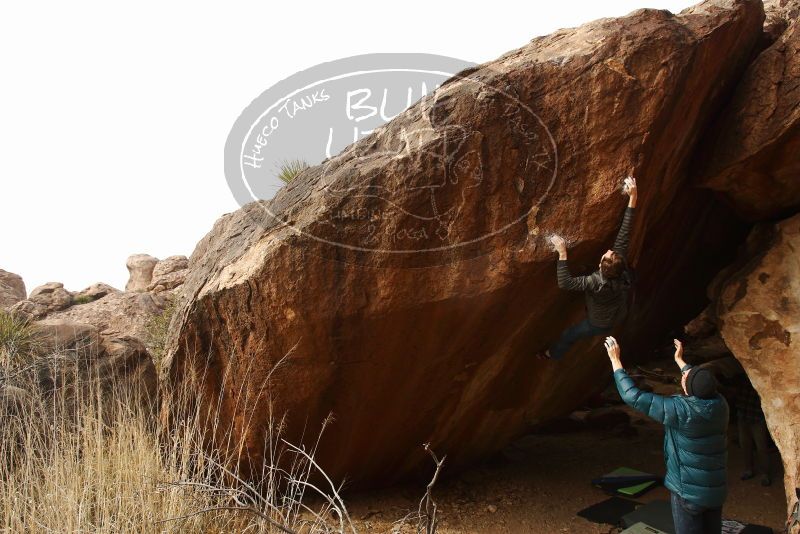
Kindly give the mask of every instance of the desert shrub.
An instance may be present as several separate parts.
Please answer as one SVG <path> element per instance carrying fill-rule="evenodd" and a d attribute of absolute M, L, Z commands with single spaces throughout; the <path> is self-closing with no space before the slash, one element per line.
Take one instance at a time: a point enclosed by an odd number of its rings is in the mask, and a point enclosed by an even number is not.
<path fill-rule="evenodd" d="M 7 369 L 13 365 L 18 364 L 32 353 L 36 343 L 35 332 L 35 328 L 31 322 L 16 315 L 0 310 L 0 369 Z"/>
<path fill-rule="evenodd" d="M 97 299 L 89 295 L 79 295 L 75 297 L 73 297 L 72 303 L 73 305 L 77 305 L 89 303 Z"/>
<path fill-rule="evenodd" d="M 150 317 L 145 325 L 146 333 L 144 342 L 153 360 L 157 370 L 160 370 L 165 354 L 164 354 L 169 325 L 176 308 L 176 300 L 172 298 L 160 314 L 156 314 Z"/>
<path fill-rule="evenodd" d="M 289 183 L 304 170 L 310 166 L 304 160 L 298 159 L 292 159 L 290 160 L 285 160 L 280 164 L 277 176 L 279 179 L 285 183 Z"/>

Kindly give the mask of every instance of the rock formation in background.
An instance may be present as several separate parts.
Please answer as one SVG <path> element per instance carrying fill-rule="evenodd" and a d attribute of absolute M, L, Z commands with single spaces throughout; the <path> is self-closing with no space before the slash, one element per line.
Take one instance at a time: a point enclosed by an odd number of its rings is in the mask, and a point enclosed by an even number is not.
<path fill-rule="evenodd" d="M 62 410 L 67 417 L 76 417 L 77 399 L 123 400 L 125 411 L 141 408 L 145 414 L 155 414 L 158 403 L 157 373 L 153 360 L 142 342 L 133 337 L 104 335 L 93 325 L 62 319 L 45 319 L 34 323 L 33 336 L 27 344 L 23 362 L 12 368 L 3 367 L 0 383 L 0 412 L 9 415 L 24 413 L 29 416 L 50 416 L 53 410 Z M 102 414 L 106 421 L 110 421 L 118 404 L 106 404 Z M 36 410 L 45 410 L 43 414 Z"/>
<path fill-rule="evenodd" d="M 154 267 L 152 273 L 151 280 L 147 288 L 148 291 L 159 293 L 167 290 L 171 290 L 176 288 L 184 283 L 189 264 L 187 256 L 177 255 L 159 261 Z"/>
<path fill-rule="evenodd" d="M 112 293 L 118 293 L 119 290 L 105 283 L 95 283 L 81 291 L 72 293 L 74 303 L 81 304 L 94 301 Z"/>
<path fill-rule="evenodd" d="M 312 444 L 329 413 L 334 419 L 325 431 L 316 459 L 333 478 L 345 476 L 355 485 L 388 484 L 429 465 L 421 444 L 447 455 L 450 470 L 498 449 L 533 423 L 567 413 L 606 383 L 610 366 L 598 343 L 583 343 L 561 363 L 537 362 L 532 356 L 584 313 L 582 295 L 560 292 L 555 283 L 555 257 L 546 240 L 554 231 L 568 237 L 573 271 L 590 271 L 613 241 L 625 202 L 619 184 L 628 173 L 639 178 L 640 195 L 630 257 L 637 270 L 636 311 L 628 346 L 644 347 L 673 320 L 681 323 L 702 307 L 703 289 L 747 228 L 708 192 L 687 187 L 687 164 L 700 136 L 732 91 L 762 37 L 763 9 L 759 1 L 711 0 L 675 15 L 663 10 L 639 10 L 619 19 L 602 19 L 574 29 L 561 30 L 457 76 L 386 125 L 320 165 L 305 170 L 269 202 L 255 202 L 221 218 L 196 247 L 169 339 L 167 385 L 192 387 L 207 410 L 219 403 L 222 413 L 217 439 L 229 430 L 244 444 L 241 468 L 261 470 L 269 415 L 286 416 L 285 439 Z M 629 361 L 643 356 L 631 350 Z"/>
<path fill-rule="evenodd" d="M 83 394 L 96 387 L 105 395 L 118 394 L 123 390 L 133 393 L 145 408 L 155 409 L 158 396 L 156 365 L 149 351 L 163 344 L 163 340 L 153 338 L 164 333 L 153 327 L 154 318 L 164 313 L 180 290 L 189 266 L 185 256 L 173 256 L 153 264 L 146 255 L 135 255 L 126 263 L 131 271 L 130 291 L 121 291 L 105 283 L 97 283 L 77 292 L 66 291 L 62 283 L 52 282 L 36 287 L 26 299 L 23 280 L 16 275 L 0 270 L 0 296 L 12 295 L 0 305 L 5 311 L 31 323 L 35 333 L 35 341 L 31 345 L 34 355 L 36 388 L 40 395 L 78 393 L 77 385 L 83 384 Z M 34 398 L 30 381 L 20 379 L 0 385 L 0 414 L 16 410 L 25 399 L 30 403 Z M 151 279 L 157 283 L 142 289 L 143 284 L 150 285 Z"/>
<path fill-rule="evenodd" d="M 42 307 L 46 313 L 62 310 L 68 307 L 72 304 L 72 295 L 64 287 L 62 283 L 58 282 L 49 282 L 33 289 L 27 299 Z"/>
<path fill-rule="evenodd" d="M 26 298 L 27 294 L 23 279 L 19 275 L 0 269 L 0 308 L 8 307 Z"/>
<path fill-rule="evenodd" d="M 97 328 L 106 335 L 128 335 L 144 341 L 147 336 L 147 325 L 150 317 L 162 312 L 169 302 L 164 294 L 155 294 L 148 292 L 124 292 L 118 291 L 109 294 L 95 301 L 80 305 L 76 305 L 62 311 L 47 314 L 47 319 L 61 319 L 90 324 Z"/>
<path fill-rule="evenodd" d="M 151 282 L 154 269 L 159 260 L 152 256 L 145 254 L 136 254 L 130 256 L 127 260 L 126 265 L 129 272 L 129 279 L 124 290 L 131 292 L 139 292 L 146 291 Z"/>
<path fill-rule="evenodd" d="M 188 272 L 188 259 L 184 256 L 172 256 L 160 261 L 148 255 L 139 254 L 129 257 L 127 263 L 131 277 L 126 287 L 136 288 L 132 290 L 121 291 L 105 283 L 96 283 L 80 291 L 67 291 L 60 282 L 51 282 L 33 289 L 29 297 L 25 298 L 22 278 L 0 270 L 0 292 L 8 279 L 15 284 L 14 302 L 0 307 L 31 321 L 47 319 L 67 321 L 79 324 L 93 325 L 103 336 L 129 336 L 147 343 L 149 321 L 155 315 L 162 313 L 180 290 Z"/>
<path fill-rule="evenodd" d="M 104 393 L 120 392 L 124 387 L 140 395 L 143 401 L 155 408 L 157 396 L 157 374 L 154 364 L 142 342 L 132 336 L 103 334 L 95 325 L 57 318 L 49 318 L 36 323 L 37 351 L 40 355 L 38 374 L 40 385 L 45 392 L 73 384 L 77 375 L 83 379 L 93 378 Z"/>
<path fill-rule="evenodd" d="M 134 287 L 134 291 L 122 291 L 102 282 L 94 284 L 80 291 L 71 292 L 65 289 L 63 283 L 51 282 L 35 288 L 26 299 L 23 279 L 17 275 L 0 270 L 0 297 L 10 295 L 0 307 L 24 320 L 32 323 L 37 334 L 37 351 L 41 357 L 56 354 L 69 355 L 68 361 L 72 361 L 72 370 L 81 369 L 84 373 L 90 364 L 99 372 L 100 383 L 110 385 L 112 377 L 119 385 L 132 384 L 154 399 L 156 392 L 156 370 L 148 351 L 154 343 L 163 344 L 163 339 L 153 339 L 153 319 L 163 314 L 180 291 L 189 268 L 186 256 L 171 256 L 161 262 L 143 253 L 130 257 L 127 264 L 132 276 L 127 287 Z M 42 370 L 40 377 L 51 376 L 55 370 Z M 78 353 L 83 353 L 86 358 L 79 360 L 75 358 Z M 63 374 L 71 367 L 67 366 L 59 371 Z M 141 289 L 142 283 L 151 286 Z"/>

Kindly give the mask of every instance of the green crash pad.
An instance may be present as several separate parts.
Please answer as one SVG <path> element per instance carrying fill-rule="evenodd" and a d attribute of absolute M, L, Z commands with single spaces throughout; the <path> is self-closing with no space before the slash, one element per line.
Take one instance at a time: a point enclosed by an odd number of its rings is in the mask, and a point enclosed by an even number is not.
<path fill-rule="evenodd" d="M 651 526 L 641 522 L 637 522 L 628 528 L 620 532 L 620 534 L 668 534 L 663 531 Z"/>
<path fill-rule="evenodd" d="M 654 487 L 658 483 L 655 481 L 646 481 L 644 482 L 625 487 L 617 488 L 614 491 L 620 494 L 631 497 L 637 496 Z M 627 476 L 652 476 L 652 474 L 625 467 L 620 467 L 607 474 L 603 475 L 602 479 Z"/>

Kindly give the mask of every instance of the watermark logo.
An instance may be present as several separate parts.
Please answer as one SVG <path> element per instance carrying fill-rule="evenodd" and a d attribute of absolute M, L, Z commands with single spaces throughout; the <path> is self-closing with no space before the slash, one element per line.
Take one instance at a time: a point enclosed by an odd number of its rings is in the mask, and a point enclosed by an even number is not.
<path fill-rule="evenodd" d="M 230 133 L 225 148 L 225 173 L 230 189 L 241 206 L 258 200 L 266 224 L 287 226 L 299 234 L 327 245 L 363 252 L 386 254 L 434 253 L 472 246 L 499 234 L 526 218 L 548 193 L 556 177 L 557 159 L 554 139 L 544 124 L 505 78 L 461 59 L 428 54 L 368 54 L 321 64 L 291 76 L 262 93 L 241 114 Z M 314 202 L 313 214 L 303 214 L 303 203 Z M 297 206 L 299 213 L 286 214 Z"/>

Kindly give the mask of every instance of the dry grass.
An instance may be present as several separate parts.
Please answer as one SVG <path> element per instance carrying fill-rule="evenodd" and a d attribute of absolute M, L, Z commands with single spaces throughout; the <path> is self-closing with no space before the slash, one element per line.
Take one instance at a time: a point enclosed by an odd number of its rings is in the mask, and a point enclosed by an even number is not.
<path fill-rule="evenodd" d="M 282 439 L 283 417 L 276 417 L 268 401 L 269 422 L 264 432 L 266 457 L 258 480 L 244 480 L 231 465 L 239 465 L 236 461 L 225 462 L 219 450 L 241 455 L 245 447 L 222 429 L 228 420 L 205 408 L 218 406 L 220 401 L 203 403 L 196 389 L 168 393 L 173 411 L 169 427 L 158 416 L 158 402 L 121 378 L 98 379 L 92 372 L 102 366 L 84 365 L 95 357 L 88 346 L 54 349 L 52 353 L 41 355 L 31 324 L 0 316 L 0 458 L 0 532 L 83 532 L 100 533 L 139 532 L 221 533 L 236 532 L 265 533 L 346 533 L 356 532 L 340 493 L 341 484 L 330 479 L 314 459 L 322 432 L 310 450 L 296 446 Z M 416 514 L 410 513 L 395 523 L 393 532 L 435 533 L 436 529 L 436 507 L 430 492 L 442 465 L 434 454 L 436 473 Z M 237 411 L 246 422 L 254 415 L 244 407 L 260 405 L 250 395 L 268 395 L 272 374 L 291 357 L 292 350 L 275 365 L 260 388 L 242 388 L 246 380 L 234 381 L 222 376 L 224 395 L 236 399 Z M 218 449 L 211 449 L 203 439 L 214 434 Z M 51 370 L 58 380 L 42 380 L 43 370 Z"/>
<path fill-rule="evenodd" d="M 157 520 L 186 514 L 197 507 L 213 504 L 209 499 L 180 488 L 161 489 L 160 484 L 170 480 L 183 478 L 188 474 L 192 452 L 176 447 L 164 456 L 145 415 L 140 412 L 121 417 L 110 428 L 105 425 L 95 402 L 82 405 L 74 425 L 66 416 L 59 416 L 55 424 L 39 426 L 38 421 L 31 421 L 26 413 L 12 425 L 5 425 L 1 431 L 6 463 L 0 467 L 0 477 L 4 480 L 0 489 L 0 530 L 13 532 L 137 532 L 163 530 L 156 527 Z M 198 516 L 162 529 L 195 532 L 219 529 L 224 532 L 235 526 L 236 518 L 231 514 Z"/>
<path fill-rule="evenodd" d="M 42 366 L 48 364 L 46 356 L 39 356 L 36 365 L 7 364 L 0 369 L 0 532 L 304 532 L 353 532 L 343 503 L 332 481 L 328 489 L 311 486 L 312 475 L 321 473 L 310 452 L 283 442 L 277 423 L 266 436 L 274 455 L 258 486 L 239 478 L 237 473 L 223 467 L 220 457 L 201 445 L 203 434 L 198 411 L 181 413 L 170 428 L 163 427 L 152 406 L 142 404 L 140 395 L 121 384 L 99 388 L 96 381 L 74 376 L 72 387 L 43 392 L 38 377 Z M 57 354 L 52 357 L 71 358 L 77 355 Z M 15 344 L 15 361 L 20 354 Z M 195 402 L 197 395 L 185 395 Z M 306 498 L 314 492 L 317 498 Z"/>

